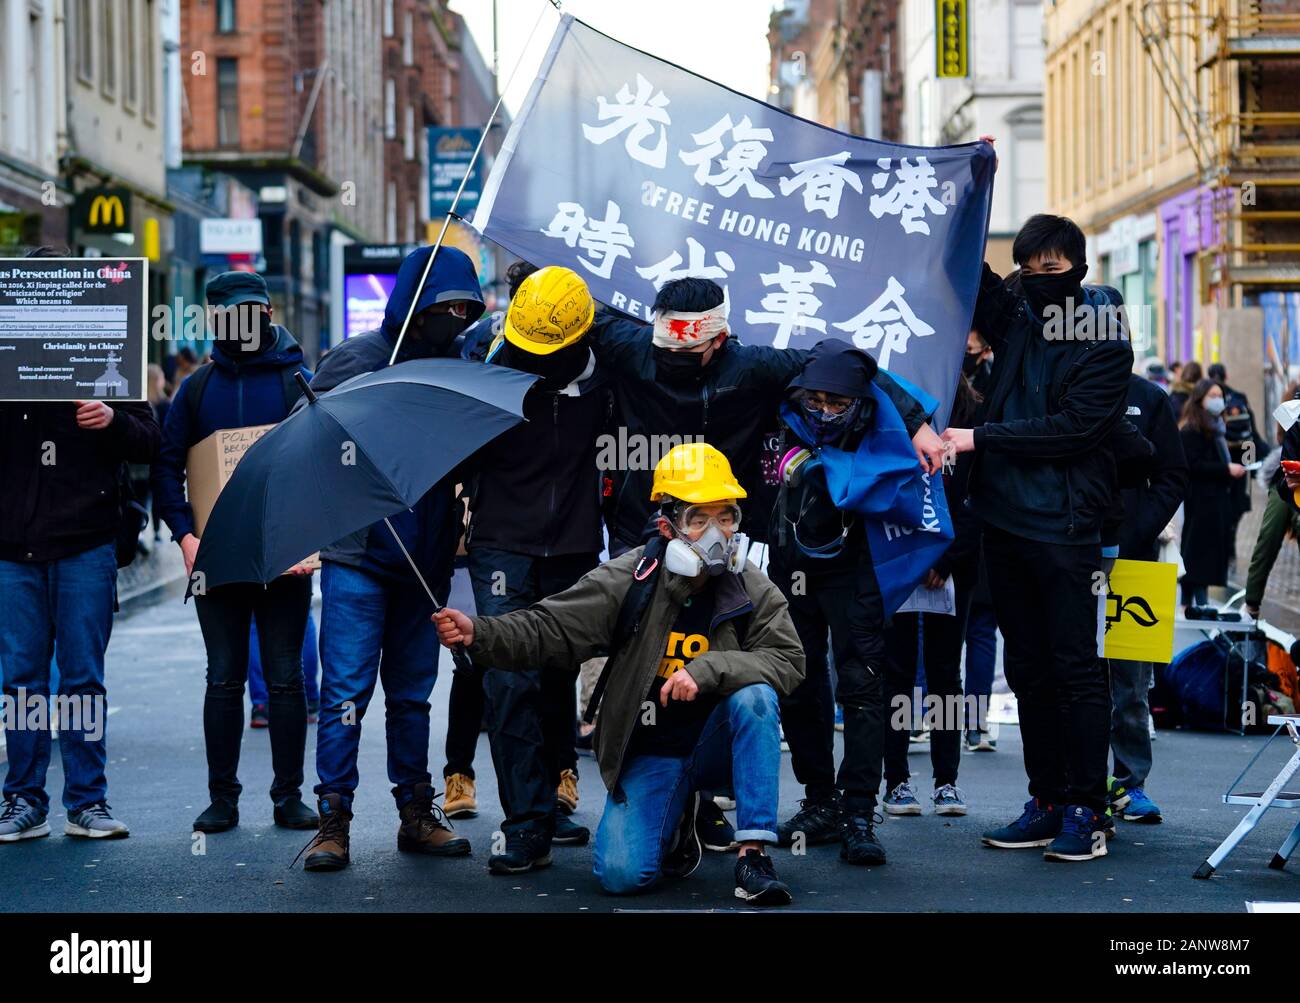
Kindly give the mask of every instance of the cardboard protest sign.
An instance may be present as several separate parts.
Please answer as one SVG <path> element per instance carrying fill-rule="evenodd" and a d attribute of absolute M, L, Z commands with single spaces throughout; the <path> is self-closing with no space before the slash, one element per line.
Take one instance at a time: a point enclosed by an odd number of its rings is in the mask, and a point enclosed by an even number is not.
<path fill-rule="evenodd" d="M 142 258 L 0 258 L 0 401 L 65 401 L 98 399 L 128 401 L 146 400 L 148 262 Z"/>

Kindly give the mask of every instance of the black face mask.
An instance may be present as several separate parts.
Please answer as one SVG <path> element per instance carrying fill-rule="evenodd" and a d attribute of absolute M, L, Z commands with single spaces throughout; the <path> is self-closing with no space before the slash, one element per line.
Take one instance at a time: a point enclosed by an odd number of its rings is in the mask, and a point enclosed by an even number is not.
<path fill-rule="evenodd" d="M 542 377 L 538 385 L 544 390 L 556 392 L 565 388 L 581 375 L 590 360 L 590 349 L 580 342 L 544 355 L 527 352 L 507 342 L 502 348 L 500 358 L 501 363 L 511 368 Z"/>
<path fill-rule="evenodd" d="M 707 367 L 702 358 L 703 353 L 685 352 L 654 346 L 653 352 L 657 376 L 670 382 L 702 379 Z M 716 358 L 716 349 L 712 358 Z"/>
<path fill-rule="evenodd" d="M 469 320 L 450 313 L 425 313 L 414 319 L 406 337 L 413 342 L 414 354 L 429 357 L 444 355 L 452 345 L 457 337 L 469 326 Z"/>
<path fill-rule="evenodd" d="M 1082 303 L 1082 282 L 1088 270 L 1086 262 L 1064 272 L 1029 274 L 1021 273 L 1020 280 L 1022 291 L 1038 320 L 1045 320 L 1048 307 L 1054 306 L 1064 311 L 1067 307 L 1067 300 L 1073 300 L 1074 308 Z"/>
<path fill-rule="evenodd" d="M 962 367 L 963 374 L 968 377 L 972 377 L 978 369 L 981 363 L 981 354 L 966 353 L 963 358 Z"/>

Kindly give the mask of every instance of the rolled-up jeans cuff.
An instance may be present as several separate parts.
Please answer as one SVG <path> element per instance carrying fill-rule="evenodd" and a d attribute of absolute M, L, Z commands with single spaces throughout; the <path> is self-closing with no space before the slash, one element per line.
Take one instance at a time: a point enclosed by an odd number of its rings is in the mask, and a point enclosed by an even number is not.
<path fill-rule="evenodd" d="M 752 841 L 775 844 L 777 841 L 777 834 L 771 830 L 753 829 L 735 830 L 735 839 L 739 842 L 748 842 Z"/>

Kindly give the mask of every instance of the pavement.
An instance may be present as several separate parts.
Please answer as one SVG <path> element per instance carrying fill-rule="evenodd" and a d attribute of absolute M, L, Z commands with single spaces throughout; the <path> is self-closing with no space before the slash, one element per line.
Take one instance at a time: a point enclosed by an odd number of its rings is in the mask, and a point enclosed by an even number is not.
<path fill-rule="evenodd" d="M 397 819 L 386 778 L 381 699 L 363 726 L 350 868 L 333 874 L 309 874 L 291 864 L 310 834 L 277 830 L 271 822 L 269 741 L 266 731 L 247 731 L 243 748 L 241 825 L 229 833 L 203 837 L 190 831 L 193 818 L 206 806 L 202 716 L 205 658 L 192 604 L 184 605 L 175 582 L 129 604 L 116 623 L 108 654 L 110 803 L 133 831 L 127 840 L 91 842 L 65 837 L 58 797 L 63 779 L 56 750 L 48 778 L 55 799 L 50 838 L 0 846 L 0 911 L 207 911 L 255 912 L 743 910 L 732 896 L 733 855 L 708 853 L 696 875 L 631 899 L 601 895 L 591 874 L 591 847 L 555 847 L 550 869 L 515 877 L 489 876 L 485 862 L 501 819 L 486 735 L 481 735 L 477 759 L 480 815 L 455 824 L 474 846 L 472 857 L 446 860 L 415 857 L 396 851 Z M 890 860 L 884 868 L 858 869 L 840 863 L 836 846 L 810 848 L 804 856 L 775 850 L 778 872 L 792 887 L 799 910 L 1081 912 L 1243 912 L 1247 901 L 1300 901 L 1300 871 L 1273 872 L 1265 866 L 1293 823 L 1287 812 L 1272 812 L 1211 881 L 1195 881 L 1190 875 L 1245 811 L 1220 804 L 1220 795 L 1265 739 L 1217 734 L 1162 732 L 1155 748 L 1155 766 L 1148 789 L 1166 813 L 1164 825 L 1120 824 L 1108 857 L 1084 864 L 1049 864 L 1033 851 L 996 851 L 981 846 L 979 833 L 1016 816 L 1025 797 L 1018 729 L 1003 725 L 997 753 L 963 753 L 960 783 L 972 810 L 965 818 L 889 818 L 879 829 Z M 431 767 L 440 774 L 451 666 L 444 657 L 433 699 Z M 595 829 L 604 795 L 593 761 L 583 758 L 578 821 Z M 781 816 L 794 812 L 800 792 L 783 756 Z M 1288 746 L 1277 742 L 1265 758 L 1268 780 L 1286 757 Z M 911 757 L 918 786 L 928 787 L 927 755 Z M 315 735 L 309 737 L 306 772 L 311 778 Z"/>

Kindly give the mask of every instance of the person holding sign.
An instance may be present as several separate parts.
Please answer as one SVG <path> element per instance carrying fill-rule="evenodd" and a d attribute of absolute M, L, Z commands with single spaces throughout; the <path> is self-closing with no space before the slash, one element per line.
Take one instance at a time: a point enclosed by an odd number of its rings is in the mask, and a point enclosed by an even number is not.
<path fill-rule="evenodd" d="M 119 491 L 125 463 L 151 463 L 158 449 L 159 431 L 147 402 L 54 401 L 0 404 L 0 619 L 0 658 L 6 703 L 32 716 L 28 722 L 4 715 L 8 767 L 0 807 L 0 844 L 49 835 L 49 797 L 45 788 L 53 728 L 59 728 L 67 835 L 94 838 L 126 837 L 129 828 L 112 814 L 107 803 L 104 658 L 116 605 L 116 541 L 122 516 Z M 51 718 L 50 667 L 57 648 L 60 700 L 96 701 L 98 724 Z M 27 257 L 60 257 L 58 252 L 41 247 Z"/>
<path fill-rule="evenodd" d="M 208 590 L 192 578 L 191 588 L 208 658 L 204 729 L 211 803 L 194 821 L 194 830 L 216 834 L 238 825 L 238 802 L 242 787 L 237 776 L 244 725 L 243 698 L 248 676 L 250 623 L 256 620 L 263 672 L 269 693 L 269 727 L 274 775 L 270 791 L 275 824 L 292 829 L 316 828 L 317 817 L 301 799 L 307 725 L 301 651 L 311 599 L 311 569 L 300 565 L 270 584 L 229 584 Z M 192 373 L 176 390 L 163 431 L 163 445 L 151 475 L 155 504 L 183 553 L 187 575 L 191 575 L 200 540 L 195 512 L 186 496 L 187 464 L 191 448 L 218 431 L 268 425 L 284 420 L 301 393 L 295 374 L 310 378 L 301 348 L 287 329 L 274 323 L 268 287 L 260 274 L 239 271 L 217 274 L 206 285 L 210 333 L 214 340 L 211 362 Z"/>
<path fill-rule="evenodd" d="M 1004 634 L 1007 681 L 1017 696 L 1030 798 L 1018 819 L 983 836 L 986 845 L 1002 848 L 1044 848 L 1047 860 L 1086 861 L 1106 854 L 1110 701 L 1106 675 L 1097 651 L 1098 583 L 1103 582 L 1101 526 L 1119 488 L 1112 436 L 1124 418 L 1133 353 L 1125 334 L 1104 323 L 1113 302 L 1105 290 L 1085 289 L 1086 239 L 1070 219 L 1043 214 L 1030 217 L 1013 242 L 1013 257 L 1020 269 L 1019 292 L 1014 292 L 985 264 L 974 321 L 995 352 L 991 386 L 975 427 L 949 427 L 942 436 L 958 454 L 975 451 L 970 477 L 971 503 L 984 524 L 984 555 L 999 626 Z"/>
<path fill-rule="evenodd" d="M 668 436 L 697 436 L 714 443 L 733 460 L 742 480 L 757 487 L 750 506 L 756 542 L 764 542 L 775 490 L 766 488 L 762 471 L 764 436 L 776 428 L 775 416 L 789 383 L 807 362 L 809 351 L 741 344 L 733 334 L 722 287 L 710 279 L 687 277 L 664 282 L 654 300 L 655 322 L 650 326 L 609 313 L 597 318 L 592 329 L 593 348 L 616 382 L 617 422 L 625 428 L 628 443 L 652 443 Z M 642 540 L 654 508 L 646 503 L 654 463 L 623 463 L 611 471 L 613 479 L 609 529 L 614 553 L 636 545 Z M 880 371 L 875 381 L 899 409 L 922 464 L 931 472 L 939 470 L 944 447 L 928 423 L 930 416 L 888 373 Z"/>
<path fill-rule="evenodd" d="M 804 677 L 804 655 L 780 591 L 746 557 L 748 541 L 741 532 L 741 500 L 747 497 L 724 454 L 704 442 L 673 447 L 655 468 L 651 496 L 659 508 L 656 533 L 647 543 L 592 570 L 574 585 L 531 606 L 499 616 L 471 617 L 451 608 L 433 615 L 444 646 L 464 644 L 473 657 L 506 671 L 541 669 L 570 675 L 574 664 L 605 650 L 610 655 L 593 697 L 602 706 L 595 734 L 595 753 L 608 794 L 595 842 L 594 873 L 605 892 L 620 895 L 644 891 L 664 877 L 684 877 L 696 870 L 702 855 L 695 822 L 700 790 L 733 783 L 737 802 L 735 896 L 753 905 L 778 906 L 792 900 L 763 847 L 776 841 L 780 747 L 778 695 L 789 693 Z"/>

